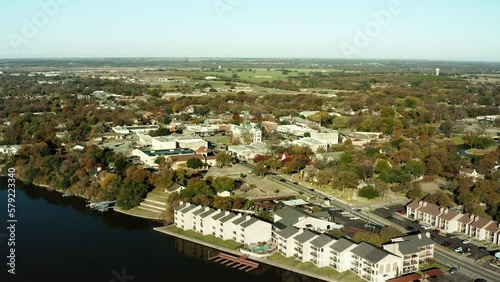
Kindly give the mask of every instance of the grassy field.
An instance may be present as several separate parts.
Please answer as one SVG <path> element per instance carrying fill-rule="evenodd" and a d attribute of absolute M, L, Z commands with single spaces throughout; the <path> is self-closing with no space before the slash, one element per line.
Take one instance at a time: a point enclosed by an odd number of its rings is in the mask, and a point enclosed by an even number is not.
<path fill-rule="evenodd" d="M 340 281 L 358 282 L 365 281 L 353 273 L 349 271 L 345 271 L 340 273 L 332 268 L 330 267 L 324 267 L 320 268 L 309 262 L 303 263 L 293 258 L 284 257 L 284 256 L 278 253 L 276 253 L 269 257 L 268 256 L 268 260 L 301 270 L 313 273 L 334 279 Z"/>
<path fill-rule="evenodd" d="M 172 232 L 195 239 L 211 244 L 227 248 L 232 250 L 236 250 L 240 248 L 241 244 L 231 240 L 223 240 L 212 235 L 204 235 L 190 230 L 188 231 L 183 230 L 172 225 L 172 226 L 163 227 L 162 229 L 168 230 L 168 231 Z"/>

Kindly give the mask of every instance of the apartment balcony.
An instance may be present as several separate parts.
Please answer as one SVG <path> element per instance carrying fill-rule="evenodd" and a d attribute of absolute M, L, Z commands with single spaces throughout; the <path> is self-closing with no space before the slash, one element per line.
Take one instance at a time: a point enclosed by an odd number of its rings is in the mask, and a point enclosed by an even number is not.
<path fill-rule="evenodd" d="M 318 252 L 316 251 L 311 251 L 310 253 L 313 257 L 317 257 L 318 256 Z"/>
<path fill-rule="evenodd" d="M 293 249 L 297 252 L 302 253 L 302 248 L 296 247 Z"/>

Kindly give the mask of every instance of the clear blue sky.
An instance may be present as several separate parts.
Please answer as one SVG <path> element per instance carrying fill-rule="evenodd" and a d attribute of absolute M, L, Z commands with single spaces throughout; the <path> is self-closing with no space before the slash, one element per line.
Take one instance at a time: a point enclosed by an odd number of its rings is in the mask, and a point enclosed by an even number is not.
<path fill-rule="evenodd" d="M 59 0 L 30 0 L 14 1 L 2 0 L 0 4 L 0 58 L 69 57 L 269 57 L 410 59 L 485 61 L 500 61 L 500 1 L 486 0 L 467 1 L 447 0 L 354 0 L 350 1 L 322 0 L 313 1 L 275 0 Z M 387 8 L 391 2 L 400 3 L 396 10 Z M 391 15 L 378 20 L 374 13 Z M 44 9 L 42 3 L 48 3 Z"/>

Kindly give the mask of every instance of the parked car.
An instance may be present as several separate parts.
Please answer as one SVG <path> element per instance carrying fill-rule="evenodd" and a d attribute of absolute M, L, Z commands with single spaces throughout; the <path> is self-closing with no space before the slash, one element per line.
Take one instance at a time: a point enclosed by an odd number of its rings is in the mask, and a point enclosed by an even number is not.
<path fill-rule="evenodd" d="M 462 247 L 458 246 L 460 247 L 456 247 L 454 250 L 455 252 L 459 252 L 459 253 L 463 252 L 463 251 Z"/>
<path fill-rule="evenodd" d="M 430 239 L 433 240 L 437 237 L 434 235 L 430 235 Z"/>
<path fill-rule="evenodd" d="M 400 214 L 403 214 L 404 216 L 405 212 L 404 210 L 397 210 L 396 212 Z"/>
<path fill-rule="evenodd" d="M 463 244 L 467 244 L 470 243 L 470 240 L 466 239 L 462 241 Z"/>
<path fill-rule="evenodd" d="M 430 225 L 425 224 L 420 226 L 422 227 L 422 228 L 426 230 L 428 230 L 432 228 Z"/>
<path fill-rule="evenodd" d="M 286 180 L 282 178 L 280 179 L 279 180 L 279 181 L 284 182 L 286 182 Z"/>
<path fill-rule="evenodd" d="M 356 212 L 360 212 L 363 210 L 360 208 L 355 208 L 353 209 L 352 210 L 352 211 Z"/>
<path fill-rule="evenodd" d="M 415 229 L 415 228 L 411 226 L 407 226 L 406 225 L 405 230 L 410 231 L 414 231 Z"/>
<path fill-rule="evenodd" d="M 416 224 L 418 224 L 420 222 L 417 218 L 416 220 L 411 221 Z"/>
<path fill-rule="evenodd" d="M 458 273 L 459 271 L 460 270 L 456 267 L 452 267 L 449 269 L 449 273 L 454 274 Z"/>
<path fill-rule="evenodd" d="M 349 218 L 352 220 L 354 220 L 361 219 L 357 216 L 353 216 Z"/>
<path fill-rule="evenodd" d="M 431 231 L 434 233 L 439 234 L 440 232 L 440 230 L 439 229 L 435 229 Z"/>
<path fill-rule="evenodd" d="M 449 241 L 446 241 L 442 243 L 442 246 L 448 247 L 452 245 L 451 244 Z"/>
<path fill-rule="evenodd" d="M 386 219 L 391 220 L 393 220 L 395 218 L 391 216 L 387 216 Z"/>

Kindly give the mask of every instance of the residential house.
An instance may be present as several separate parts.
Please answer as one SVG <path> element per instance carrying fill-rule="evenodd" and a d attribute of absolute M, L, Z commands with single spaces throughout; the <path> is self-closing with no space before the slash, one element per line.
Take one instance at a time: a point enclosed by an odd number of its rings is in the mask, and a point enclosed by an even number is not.
<path fill-rule="evenodd" d="M 477 179 L 481 179 L 485 176 L 479 173 L 474 169 L 470 168 L 464 168 L 459 170 L 459 174 L 464 176 L 472 178 L 475 182 Z"/>
<path fill-rule="evenodd" d="M 401 273 L 403 264 L 403 259 L 400 257 L 380 248 L 365 242 L 360 242 L 356 247 L 351 250 L 352 256 L 351 271 L 367 281 L 374 282 L 384 282 L 389 279 L 396 277 Z"/>
<path fill-rule="evenodd" d="M 165 193 L 171 194 L 175 192 L 179 192 L 186 188 L 185 187 L 183 184 L 176 182 L 173 183 L 173 184 L 168 187 L 164 189 Z"/>
<path fill-rule="evenodd" d="M 391 242 L 383 245 L 384 249 L 403 258 L 403 263 L 402 274 L 417 272 L 421 264 L 425 263 L 433 259 L 434 253 L 434 242 L 430 238 L 430 233 L 428 232 L 424 234 L 420 233 L 391 239 Z"/>

